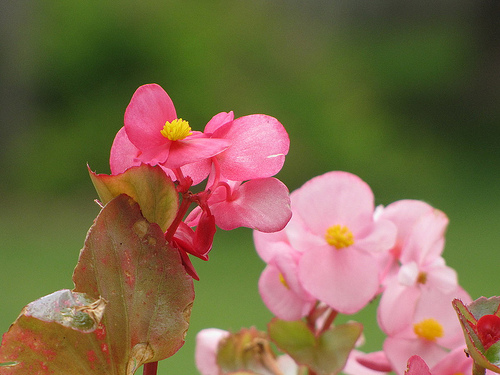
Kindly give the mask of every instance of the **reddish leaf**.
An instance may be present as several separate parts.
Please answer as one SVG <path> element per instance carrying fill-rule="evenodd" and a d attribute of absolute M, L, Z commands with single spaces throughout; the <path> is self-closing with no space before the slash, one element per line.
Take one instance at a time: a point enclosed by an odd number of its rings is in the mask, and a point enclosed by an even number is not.
<path fill-rule="evenodd" d="M 4 335 L 0 349 L 0 362 L 8 362 L 0 368 L 0 374 L 66 374 L 70 373 L 105 374 L 108 369 L 109 352 L 105 343 L 99 339 L 99 333 L 102 329 L 100 322 L 104 311 L 105 301 L 101 299 L 94 300 L 83 294 L 72 292 L 68 290 L 62 290 L 39 299 L 27 305 L 16 321 Z"/>
<path fill-rule="evenodd" d="M 142 215 L 139 206 L 128 196 L 120 195 L 104 207 L 89 232 L 73 276 L 75 284 L 75 303 L 64 310 L 58 304 L 46 306 L 46 312 L 36 314 L 32 304 L 25 308 L 22 314 L 4 336 L 0 350 L 0 374 L 49 374 L 132 375 L 143 363 L 161 360 L 174 354 L 183 344 L 188 325 L 194 294 L 192 278 L 186 274 L 178 252 L 166 245 L 163 232 L 158 225 L 149 223 Z M 100 315 L 104 299 L 107 303 L 98 327 L 100 316 L 95 314 L 95 304 L 100 301 Z M 33 303 L 39 306 L 46 305 L 47 296 Z M 74 306 L 86 306 L 75 309 L 73 319 L 69 313 Z M 64 324 L 63 316 L 70 316 L 70 324 Z M 76 311 L 85 313 L 76 320 Z"/>
<path fill-rule="evenodd" d="M 96 174 L 89 169 L 89 174 L 102 203 L 106 204 L 114 198 L 121 194 L 126 194 L 134 199 L 141 207 L 142 213 L 147 220 L 152 223 L 157 223 L 162 229 L 165 232 L 174 219 L 178 209 L 178 195 L 173 182 L 159 166 L 153 166 L 142 164 L 142 165 L 130 168 L 123 173 L 115 175 Z"/>

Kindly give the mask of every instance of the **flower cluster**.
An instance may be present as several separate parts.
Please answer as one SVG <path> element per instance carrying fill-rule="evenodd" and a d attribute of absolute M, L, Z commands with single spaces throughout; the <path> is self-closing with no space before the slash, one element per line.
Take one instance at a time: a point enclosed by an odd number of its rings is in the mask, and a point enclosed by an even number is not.
<path fill-rule="evenodd" d="M 472 360 L 464 355 L 465 341 L 451 302 L 455 297 L 467 303 L 471 301 L 469 296 L 458 284 L 456 272 L 446 265 L 442 256 L 448 219 L 444 213 L 421 201 L 401 200 L 383 207 L 375 207 L 373 194 L 369 186 L 357 176 L 346 172 L 335 171 L 313 178 L 291 194 L 292 218 L 285 228 L 275 233 L 254 232 L 254 240 L 257 252 L 267 264 L 257 285 L 264 303 L 278 319 L 285 321 L 304 321 L 315 337 L 322 337 L 332 326 L 337 314 L 354 314 L 376 298 L 380 298 L 377 314 L 378 325 L 386 335 L 382 351 L 366 354 L 353 349 L 341 365 L 324 373 L 337 373 L 341 370 L 347 375 L 369 375 L 390 373 L 403 374 L 412 355 L 417 355 L 431 367 L 433 374 L 463 373 L 465 367 L 472 369 Z M 316 364 L 307 363 L 289 347 L 281 342 L 270 329 L 269 338 L 300 365 L 304 365 L 311 370 Z M 223 340 L 216 341 L 213 336 L 206 336 L 201 332 L 199 342 L 205 337 L 211 338 L 212 355 Z M 198 361 L 198 367 L 204 375 L 219 374 L 215 371 L 205 371 L 203 364 L 205 360 Z M 200 343 L 196 359 L 209 357 Z M 298 374 L 299 366 L 285 374 Z"/>
<path fill-rule="evenodd" d="M 148 84 L 137 88 L 125 112 L 124 125 L 117 133 L 111 149 L 110 164 L 112 175 L 119 176 L 134 167 L 142 165 L 158 166 L 175 182 L 177 191 L 182 199 L 176 216 L 166 231 L 166 239 L 181 252 L 187 271 L 197 279 L 196 273 L 188 257 L 187 252 L 207 261 L 216 227 L 226 230 L 244 226 L 264 232 L 273 232 L 283 228 L 291 216 L 288 188 L 274 176 L 282 167 L 289 148 L 289 140 L 287 132 L 278 120 L 266 115 L 250 115 L 234 119 L 234 112 L 216 114 L 206 125 L 204 131 L 194 131 L 186 120 L 178 118 L 172 101 L 166 92 L 157 84 Z M 196 193 L 191 192 L 192 187 L 206 181 L 205 187 Z M 188 212 L 192 203 L 198 204 L 192 211 Z"/>

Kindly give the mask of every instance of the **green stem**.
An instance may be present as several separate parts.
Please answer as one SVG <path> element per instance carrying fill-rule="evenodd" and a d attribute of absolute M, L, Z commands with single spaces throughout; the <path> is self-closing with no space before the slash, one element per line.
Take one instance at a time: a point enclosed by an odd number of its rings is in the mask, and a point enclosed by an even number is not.
<path fill-rule="evenodd" d="M 157 374 L 158 362 L 152 362 L 144 364 L 143 371 L 143 375 L 155 375 Z"/>

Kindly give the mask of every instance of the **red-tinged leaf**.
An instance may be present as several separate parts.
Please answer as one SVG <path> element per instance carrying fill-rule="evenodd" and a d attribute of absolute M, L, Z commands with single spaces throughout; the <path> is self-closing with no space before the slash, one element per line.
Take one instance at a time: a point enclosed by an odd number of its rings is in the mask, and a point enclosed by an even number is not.
<path fill-rule="evenodd" d="M 126 195 L 121 195 L 108 203 L 100 212 L 89 232 L 73 275 L 75 290 L 63 298 L 56 294 L 45 297 L 27 306 L 21 315 L 4 336 L 0 350 L 0 375 L 48 374 L 55 375 L 79 374 L 94 375 L 132 375 L 144 363 L 158 361 L 174 354 L 183 344 L 189 321 L 194 294 L 192 278 L 186 274 L 178 252 L 167 245 L 163 232 L 157 224 L 150 224 L 142 215 L 138 204 Z M 49 303 L 55 295 L 58 303 Z"/>
<path fill-rule="evenodd" d="M 102 299 L 95 300 L 84 294 L 72 292 L 68 290 L 60 290 L 33 302 L 27 305 L 17 319 L 11 326 L 8 332 L 4 334 L 0 351 L 0 374 L 22 375 L 27 374 L 106 374 L 108 370 L 109 353 L 105 343 L 99 340 L 99 333 L 102 328 L 101 321 L 105 308 L 106 302 Z"/>
<path fill-rule="evenodd" d="M 159 166 L 153 166 L 142 164 L 142 165 L 130 168 L 123 173 L 115 175 L 96 174 L 89 169 L 89 174 L 101 201 L 105 205 L 114 198 L 121 194 L 126 194 L 134 199 L 139 205 L 145 218 L 152 223 L 157 223 L 161 228 L 165 232 L 174 219 L 178 209 L 178 195 L 173 182 Z"/>
<path fill-rule="evenodd" d="M 275 318 L 268 324 L 268 332 L 271 339 L 280 349 L 288 354 L 299 364 L 304 365 L 312 369 L 319 374 L 338 374 L 344 367 L 349 355 L 362 332 L 362 325 L 359 323 L 351 322 L 333 327 L 324 332 L 317 338 L 303 321 L 285 321 Z"/>
<path fill-rule="evenodd" d="M 458 299 L 454 299 L 452 304 L 456 312 L 463 330 L 468 352 L 473 359 L 475 364 L 475 366 L 485 368 L 497 373 L 500 373 L 500 357 L 497 362 L 492 362 L 487 358 L 485 349 L 477 332 L 477 324 L 479 319 L 486 314 L 490 313 L 491 314 L 496 313 L 498 309 L 498 297 L 487 299 L 483 297 L 466 306 Z M 496 354 L 497 349 L 495 346 L 490 353 L 490 358 Z"/>
<path fill-rule="evenodd" d="M 119 362 L 124 358 L 131 358 L 127 368 L 137 368 L 145 362 L 159 361 L 172 355 L 183 345 L 185 334 L 188 328 L 194 293 L 192 278 L 186 274 L 178 251 L 169 247 L 159 226 L 145 220 L 137 203 L 127 196 L 122 195 L 114 199 L 103 209 L 89 233 L 73 276 L 76 291 L 84 292 L 94 297 L 101 296 L 108 301 L 107 310 L 102 320 L 106 328 L 107 340 L 113 360 Z"/>

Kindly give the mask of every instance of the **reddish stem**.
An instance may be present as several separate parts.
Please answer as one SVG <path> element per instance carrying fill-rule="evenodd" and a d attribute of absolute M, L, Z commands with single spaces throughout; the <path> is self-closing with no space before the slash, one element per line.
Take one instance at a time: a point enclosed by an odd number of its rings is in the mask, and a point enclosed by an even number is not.
<path fill-rule="evenodd" d="M 143 369 L 143 375 L 155 375 L 157 374 L 158 362 L 152 362 L 144 364 Z"/>
<path fill-rule="evenodd" d="M 178 226 L 183 219 L 188 209 L 192 202 L 192 201 L 193 200 L 189 199 L 188 194 L 183 194 L 183 198 L 180 206 L 176 216 L 174 220 L 168 229 L 165 236 L 165 239 L 169 242 L 171 241 L 176 231 Z"/>
<path fill-rule="evenodd" d="M 335 319 L 338 314 L 338 312 L 337 311 L 332 309 L 325 321 L 324 321 L 323 326 L 320 331 L 316 334 L 319 336 L 320 335 L 329 329 Z"/>

